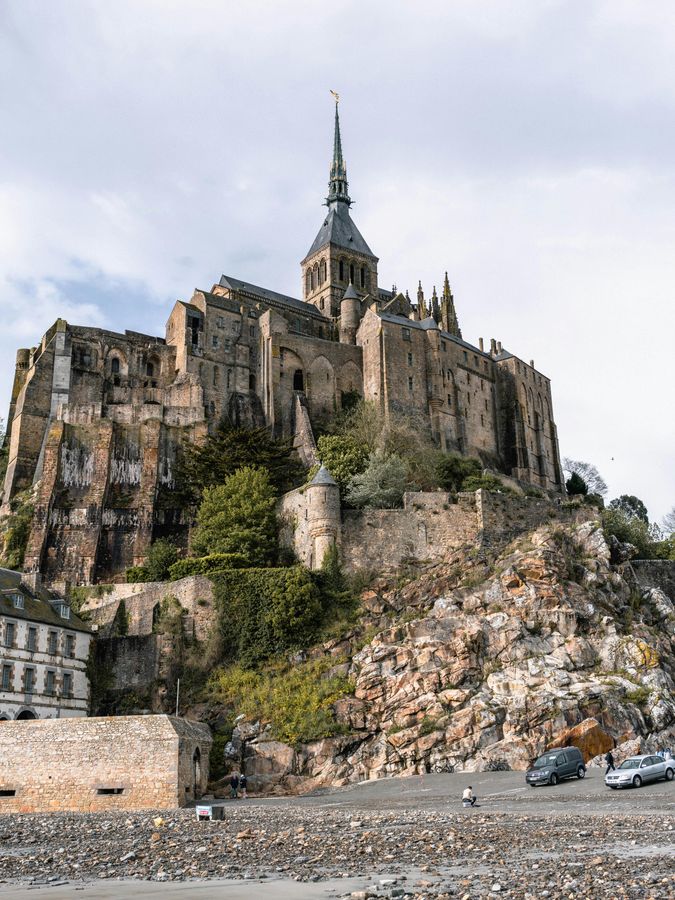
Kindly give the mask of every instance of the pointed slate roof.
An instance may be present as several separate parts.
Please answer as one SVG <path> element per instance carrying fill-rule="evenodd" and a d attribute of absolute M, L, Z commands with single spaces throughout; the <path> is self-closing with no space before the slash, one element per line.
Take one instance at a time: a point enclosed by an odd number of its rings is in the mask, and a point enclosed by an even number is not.
<path fill-rule="evenodd" d="M 319 485 L 328 485 L 337 486 L 337 482 L 333 478 L 326 466 L 321 464 L 320 468 L 310 483 L 310 486 Z"/>
<path fill-rule="evenodd" d="M 337 246 L 376 258 L 351 218 L 348 207 L 346 203 L 336 201 L 329 205 L 329 210 L 323 223 L 306 256 L 308 258 L 323 247 L 331 243 Z"/>
<path fill-rule="evenodd" d="M 342 298 L 343 299 L 360 299 L 354 287 L 352 282 L 350 281 L 349 285 Z"/>

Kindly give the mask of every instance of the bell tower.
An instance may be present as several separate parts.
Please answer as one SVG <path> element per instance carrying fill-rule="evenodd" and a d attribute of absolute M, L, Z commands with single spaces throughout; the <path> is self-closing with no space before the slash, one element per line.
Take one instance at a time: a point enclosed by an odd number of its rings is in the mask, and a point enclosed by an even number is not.
<path fill-rule="evenodd" d="M 330 171 L 328 195 L 325 202 L 328 210 L 323 223 L 302 264 L 302 296 L 305 301 L 317 307 L 326 317 L 337 319 L 340 315 L 340 304 L 343 296 L 351 282 L 359 298 L 369 294 L 377 297 L 377 259 L 358 230 L 350 215 L 351 200 L 348 190 L 347 170 L 342 151 L 339 114 L 339 98 L 335 93 L 335 116 L 333 156 Z"/>

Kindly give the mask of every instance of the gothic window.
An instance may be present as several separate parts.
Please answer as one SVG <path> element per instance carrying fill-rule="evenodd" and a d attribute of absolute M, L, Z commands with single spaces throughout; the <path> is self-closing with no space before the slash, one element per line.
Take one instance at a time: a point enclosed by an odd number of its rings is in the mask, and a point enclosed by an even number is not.
<path fill-rule="evenodd" d="M 349 268 L 350 274 L 350 282 L 353 284 L 355 280 L 355 268 L 353 263 L 351 263 Z"/>
<path fill-rule="evenodd" d="M 322 260 L 320 264 L 319 273 L 319 279 L 320 285 L 324 283 L 326 279 L 326 265 L 325 260 Z"/>
<path fill-rule="evenodd" d="M 319 281 L 319 268 L 318 264 L 315 264 L 313 271 L 313 285 L 314 287 L 318 287 Z"/>
<path fill-rule="evenodd" d="M 308 268 L 306 272 L 306 294 L 309 294 L 311 291 L 311 270 Z"/>
<path fill-rule="evenodd" d="M 293 382 L 293 390 L 298 391 L 304 391 L 304 378 L 302 370 L 298 369 L 294 371 Z"/>
<path fill-rule="evenodd" d="M 118 357 L 113 357 L 111 361 L 111 373 L 114 375 L 119 375 L 120 371 L 120 361 Z"/>
<path fill-rule="evenodd" d="M 148 362 L 146 365 L 146 375 L 150 377 L 154 376 L 154 366 L 152 362 Z"/>
<path fill-rule="evenodd" d="M 339 279 L 341 282 L 344 281 L 344 261 L 340 259 L 339 264 Z"/>
<path fill-rule="evenodd" d="M 361 267 L 360 272 L 360 285 L 362 289 L 365 288 L 366 282 L 366 272 L 365 267 Z"/>

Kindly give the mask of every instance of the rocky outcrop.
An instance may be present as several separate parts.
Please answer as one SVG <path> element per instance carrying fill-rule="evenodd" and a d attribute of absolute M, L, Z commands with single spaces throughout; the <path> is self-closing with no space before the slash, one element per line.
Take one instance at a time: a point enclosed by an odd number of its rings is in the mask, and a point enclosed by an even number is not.
<path fill-rule="evenodd" d="M 243 759 L 253 787 L 298 790 L 399 774 L 457 770 L 522 769 L 547 746 L 575 743 L 589 760 L 613 746 L 642 738 L 645 745 L 675 736 L 675 606 L 662 589 L 638 584 L 629 561 L 615 566 L 598 522 L 540 528 L 490 560 L 477 552 L 455 555 L 442 565 L 432 567 L 401 589 L 379 584 L 362 598 L 371 624 L 380 629 L 358 652 L 349 641 L 333 642 L 313 652 L 341 657 L 346 654 L 355 692 L 337 703 L 336 715 L 349 734 L 294 748 L 280 747 L 264 733 L 246 743 Z"/>

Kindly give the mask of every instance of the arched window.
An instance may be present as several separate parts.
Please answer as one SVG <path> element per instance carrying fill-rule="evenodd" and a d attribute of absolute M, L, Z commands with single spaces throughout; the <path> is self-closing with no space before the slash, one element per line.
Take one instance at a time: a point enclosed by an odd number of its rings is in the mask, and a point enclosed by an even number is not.
<path fill-rule="evenodd" d="M 154 366 L 152 362 L 147 362 L 146 367 L 146 375 L 150 377 L 154 376 Z"/>
<path fill-rule="evenodd" d="M 344 281 L 344 261 L 340 259 L 339 264 L 339 279 L 341 282 Z"/>
<path fill-rule="evenodd" d="M 360 284 L 361 288 L 365 288 L 366 282 L 366 272 L 365 267 L 361 267 L 360 272 Z"/>
<path fill-rule="evenodd" d="M 309 294 L 311 291 L 311 270 L 308 268 L 306 272 L 306 294 Z"/>
<path fill-rule="evenodd" d="M 319 268 L 318 264 L 315 264 L 313 271 L 313 283 L 315 287 L 318 287 L 319 283 Z"/>
<path fill-rule="evenodd" d="M 320 284 L 324 283 L 326 279 L 326 263 L 323 259 L 320 264 L 319 277 Z"/>
<path fill-rule="evenodd" d="M 350 282 L 353 284 L 355 280 L 355 268 L 353 263 L 351 263 L 349 268 L 350 276 Z"/>
<path fill-rule="evenodd" d="M 293 382 L 293 390 L 298 391 L 304 391 L 304 378 L 302 370 L 298 369 L 294 371 Z"/>
<path fill-rule="evenodd" d="M 254 391 L 256 390 L 256 377 L 254 373 L 250 373 L 249 376 L 249 390 Z"/>
<path fill-rule="evenodd" d="M 111 360 L 111 373 L 114 375 L 119 375 L 120 371 L 120 361 L 118 357 L 113 357 Z"/>

